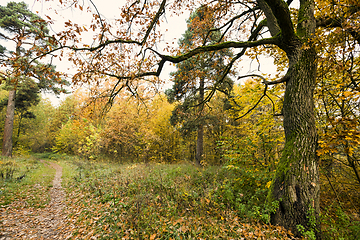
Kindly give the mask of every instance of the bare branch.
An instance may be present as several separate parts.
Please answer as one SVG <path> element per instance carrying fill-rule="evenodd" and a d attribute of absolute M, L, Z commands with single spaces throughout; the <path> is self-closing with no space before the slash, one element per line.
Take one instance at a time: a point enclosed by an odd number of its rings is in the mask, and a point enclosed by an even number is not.
<path fill-rule="evenodd" d="M 236 20 L 248 14 L 260 9 L 259 7 L 255 7 L 255 8 L 247 10 L 247 11 L 241 13 L 241 14 L 234 17 L 220 27 L 211 29 L 209 30 L 207 35 L 205 39 L 207 39 L 209 36 L 211 32 L 218 31 L 228 26 L 218 41 L 219 42 L 221 41 L 230 28 L 231 28 L 235 21 Z"/>
<path fill-rule="evenodd" d="M 244 114 L 239 117 L 238 117 L 234 119 L 235 121 L 240 119 L 244 117 L 256 108 L 265 96 L 267 96 L 267 94 L 266 94 L 268 86 L 266 84 L 264 90 L 263 94 L 252 108 L 251 108 Z"/>
<path fill-rule="evenodd" d="M 238 80 L 242 78 L 251 77 L 258 77 L 262 79 L 263 81 L 262 83 L 265 85 L 270 86 L 268 85 L 273 85 L 281 83 L 287 82 L 290 78 L 289 74 L 287 74 L 283 77 L 278 80 L 272 81 L 267 81 L 263 76 L 256 74 L 248 74 L 250 75 L 246 75 L 238 77 Z"/>
<path fill-rule="evenodd" d="M 230 72 L 234 63 L 245 54 L 247 48 L 245 47 L 244 47 L 241 52 L 238 53 L 230 62 L 226 67 L 220 79 L 216 82 L 214 86 L 210 92 L 204 100 L 204 102 L 206 102 L 210 101 L 210 100 L 218 89 L 218 85 L 219 85 L 223 82 L 226 77 Z M 251 35 L 248 40 L 249 41 L 251 41 L 256 40 L 263 27 L 265 26 L 263 20 Z"/>
<path fill-rule="evenodd" d="M 265 81 L 263 82 L 264 84 L 270 86 L 268 85 L 273 85 L 281 83 L 283 83 L 287 82 L 290 78 L 290 77 L 287 73 L 286 75 L 278 80 L 272 81 L 268 82 L 270 81 Z"/>
<path fill-rule="evenodd" d="M 205 52 L 215 51 L 230 48 L 245 48 L 271 44 L 277 45 L 279 43 L 277 37 L 273 37 L 271 38 L 267 38 L 256 41 L 251 41 L 239 42 L 229 41 L 227 42 L 204 46 L 195 48 L 187 53 L 177 56 L 161 55 L 163 54 L 157 53 L 155 50 L 151 50 L 156 53 L 164 60 L 174 63 L 178 63 L 188 59 L 198 54 Z"/>
<path fill-rule="evenodd" d="M 147 40 L 148 37 L 154 26 L 159 20 L 160 17 L 165 11 L 166 0 L 163 0 L 156 14 L 147 30 L 147 32 L 146 32 L 144 37 L 141 43 L 141 45 L 144 45 Z"/>

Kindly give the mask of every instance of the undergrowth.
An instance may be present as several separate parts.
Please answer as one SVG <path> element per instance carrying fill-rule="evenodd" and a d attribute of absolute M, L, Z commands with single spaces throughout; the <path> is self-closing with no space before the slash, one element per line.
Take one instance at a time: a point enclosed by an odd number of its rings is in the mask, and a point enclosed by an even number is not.
<path fill-rule="evenodd" d="M 349 181 L 348 176 L 344 175 L 338 170 L 331 174 L 330 175 L 327 169 L 322 169 L 321 174 L 321 179 L 322 183 L 321 190 L 321 212 L 322 234 L 323 239 L 328 240 L 332 239 L 341 240 L 355 240 L 359 239 L 360 233 L 360 202 L 359 183 Z"/>
<path fill-rule="evenodd" d="M 89 239 L 93 237 L 99 239 L 291 239 L 293 234 L 280 227 L 276 227 L 269 224 L 270 215 L 278 206 L 276 202 L 265 204 L 268 188 L 273 174 L 267 170 L 250 166 L 230 165 L 225 167 L 213 166 L 198 168 L 190 164 L 131 164 L 123 165 L 114 163 L 82 161 L 76 158 L 58 154 L 46 153 L 24 158 L 0 159 L 0 207 L 5 207 L 11 203 L 18 203 L 17 207 L 44 207 L 49 201 L 49 191 L 56 171 L 39 160 L 55 161 L 63 167 L 63 186 L 67 192 L 66 208 L 74 239 Z M 346 205 L 345 196 L 338 194 L 337 199 L 325 185 L 322 189 L 322 197 L 321 218 L 323 239 L 357 239 L 360 233 L 358 215 Z M 351 202 L 355 207 L 351 209 L 356 209 L 356 202 Z"/>
<path fill-rule="evenodd" d="M 269 213 L 273 210 L 274 205 L 268 206 L 264 205 L 267 191 L 266 184 L 271 176 L 259 170 L 215 167 L 197 168 L 190 164 L 144 164 L 122 165 L 107 163 L 99 163 L 93 164 L 89 162 L 76 161 L 63 163 L 64 170 L 69 178 L 63 183 L 68 191 L 68 197 L 67 201 L 71 222 L 76 222 L 75 238 L 86 239 L 94 236 L 98 239 L 242 239 L 289 239 L 291 234 L 282 228 L 271 226 L 269 222 Z"/>

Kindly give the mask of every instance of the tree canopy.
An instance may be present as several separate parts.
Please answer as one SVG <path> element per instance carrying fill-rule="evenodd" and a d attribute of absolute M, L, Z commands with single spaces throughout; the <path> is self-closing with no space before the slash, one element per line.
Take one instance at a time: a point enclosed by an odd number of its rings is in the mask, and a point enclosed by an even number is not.
<path fill-rule="evenodd" d="M 262 80 L 264 91 L 258 102 L 268 96 L 267 92 L 274 85 L 280 84 L 284 89 L 281 112 L 285 134 L 285 145 L 274 178 L 269 187 L 268 202 L 278 201 L 278 208 L 271 218 L 272 224 L 278 224 L 290 229 L 298 236 L 305 232 L 312 232 L 320 238 L 319 216 L 320 210 L 319 203 L 320 193 L 318 143 L 318 134 L 316 126 L 314 93 L 316 89 L 319 64 L 322 56 L 336 44 L 346 44 L 346 50 L 359 47 L 359 2 L 354 0 L 335 1 L 317 0 L 301 0 L 298 6 L 292 7 L 294 1 L 272 0 L 242 1 L 146 1 L 128 1 L 119 11 L 119 18 L 109 21 L 102 17 L 94 5 L 93 19 L 89 27 L 83 27 L 70 20 L 66 22 L 64 30 L 48 38 L 59 46 L 53 49 L 45 48 L 41 57 L 65 49 L 73 50 L 69 57 L 80 69 L 73 79 L 73 83 L 98 84 L 111 78 L 118 80 L 112 82 L 111 91 L 106 91 L 111 102 L 121 90 L 128 89 L 134 96 L 142 83 L 158 84 L 160 75 L 166 63 L 179 64 L 196 58 L 203 54 L 215 54 L 230 48 L 235 53 L 217 75 L 210 89 L 204 97 L 205 102 L 211 99 L 220 85 L 224 83 L 234 67 L 240 63 L 245 55 L 255 58 L 261 53 L 267 54 L 275 58 L 275 62 L 281 64 L 284 71 L 279 73 L 278 78 L 270 79 L 257 75 L 251 76 Z M 195 29 L 206 29 L 208 34 L 196 33 L 200 41 L 183 51 L 170 43 L 162 41 L 164 34 L 160 27 L 167 16 L 180 14 L 184 11 L 192 11 L 201 6 L 206 6 L 208 15 L 204 16 L 205 21 L 199 21 Z M 65 6 L 72 6 L 81 10 L 87 8 L 81 2 L 70 0 L 59 2 Z M 89 43 L 81 43 L 81 35 L 86 31 L 91 31 L 95 37 Z M 354 69 L 351 69 L 351 84 L 357 85 L 358 77 L 354 77 Z M 209 41 L 214 32 L 222 32 L 217 41 Z M 352 92 L 344 91 L 343 96 L 349 96 Z M 339 58 L 335 57 L 331 59 L 340 64 Z"/>

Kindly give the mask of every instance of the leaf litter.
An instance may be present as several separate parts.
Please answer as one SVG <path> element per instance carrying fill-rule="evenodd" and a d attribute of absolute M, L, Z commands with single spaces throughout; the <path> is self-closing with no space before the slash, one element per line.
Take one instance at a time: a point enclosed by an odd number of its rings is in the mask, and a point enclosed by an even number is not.
<path fill-rule="evenodd" d="M 143 238 L 148 239 L 172 239 L 177 234 L 180 238 L 197 239 L 208 239 L 211 235 L 213 240 L 219 237 L 223 239 L 280 239 L 294 239 L 291 233 L 280 227 L 265 225 L 257 223 L 242 223 L 236 216 L 231 214 L 224 218 L 198 216 L 187 213 L 182 216 L 174 217 L 169 216 L 164 210 L 162 199 L 155 198 L 154 203 L 159 205 L 156 212 L 142 213 L 138 211 L 134 212 L 129 208 L 132 204 L 131 198 L 125 196 L 125 192 L 113 198 L 114 201 L 118 197 L 123 200 L 117 204 L 106 201 L 100 197 L 94 196 L 91 192 L 69 187 L 74 190 L 67 193 L 67 197 L 61 185 L 62 167 L 55 163 L 41 161 L 48 167 L 54 168 L 56 171 L 52 186 L 48 193 L 41 184 L 35 184 L 32 188 L 42 188 L 43 199 L 50 194 L 50 202 L 43 207 L 31 207 L 23 199 L 17 200 L 8 205 L 0 208 L 0 240 L 15 239 L 135 239 Z M 149 227 L 148 232 L 139 234 L 136 226 L 149 214 L 155 215 L 155 226 Z M 106 191 L 106 183 L 99 183 L 99 188 Z M 148 205 L 152 205 L 151 193 L 146 199 Z M 144 198 L 136 201 L 146 201 Z M 119 214 L 113 215 L 114 211 Z M 29 196 L 33 194 L 30 190 Z M 89 179 L 84 179 L 86 183 Z"/>
<path fill-rule="evenodd" d="M 20 200 L 15 201 L 4 207 L 0 208 L 0 220 L 1 224 L 0 229 L 0 240 L 15 239 L 71 239 L 71 225 L 67 224 L 67 217 L 63 210 L 65 206 L 64 201 L 65 193 L 61 185 L 62 167 L 55 163 L 49 163 L 41 159 L 42 163 L 56 170 L 55 176 L 53 181 L 53 185 L 50 190 L 50 202 L 43 208 L 29 207 L 26 201 Z M 41 188 L 42 186 L 36 183 L 35 188 Z M 49 194 L 44 191 L 44 195 Z"/>

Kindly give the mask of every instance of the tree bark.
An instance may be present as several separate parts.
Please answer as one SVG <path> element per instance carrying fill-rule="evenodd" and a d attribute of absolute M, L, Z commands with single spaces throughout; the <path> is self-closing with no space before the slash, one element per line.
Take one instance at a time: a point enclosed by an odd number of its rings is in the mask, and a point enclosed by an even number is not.
<path fill-rule="evenodd" d="M 319 240 L 321 236 L 319 219 L 320 205 L 319 207 L 320 190 L 318 158 L 316 153 L 318 137 L 315 122 L 314 100 L 313 96 L 316 83 L 317 57 L 316 50 L 311 40 L 314 35 L 316 24 L 314 16 L 314 0 L 300 0 L 300 5 L 296 32 L 293 27 L 288 7 L 282 0 L 264 0 L 271 8 L 272 13 L 276 18 L 281 30 L 279 33 L 280 39 L 278 46 L 285 51 L 289 61 L 288 77 L 286 85 L 283 107 L 285 138 L 285 144 L 268 197 L 270 201 L 278 201 L 279 205 L 277 211 L 271 217 L 272 224 L 279 225 L 291 230 L 298 238 L 306 232 L 313 232 Z M 298 230 L 300 225 L 303 231 Z"/>
<path fill-rule="evenodd" d="M 201 162 L 203 154 L 203 149 L 204 129 L 204 125 L 202 117 L 202 114 L 204 103 L 203 104 L 204 98 L 204 88 L 205 82 L 204 78 L 201 78 L 200 80 L 199 93 L 199 102 L 198 100 L 199 108 L 199 119 L 200 123 L 198 125 L 197 137 L 196 154 L 195 158 L 196 160 L 196 164 L 199 166 L 201 166 Z"/>
<path fill-rule="evenodd" d="M 270 194 L 270 199 L 279 201 L 279 207 L 275 214 L 272 215 L 271 222 L 285 227 L 291 230 L 297 236 L 303 235 L 298 230 L 298 225 L 302 225 L 307 232 L 313 230 L 319 237 L 320 231 L 318 220 L 319 210 L 319 192 L 320 188 L 319 181 L 318 159 L 316 154 L 317 140 L 317 133 L 315 125 L 313 93 L 316 81 L 316 55 L 314 51 L 308 50 L 301 50 L 294 57 L 297 61 L 294 65 L 291 75 L 286 87 L 283 110 L 284 115 L 285 145 L 282 156 L 277 169 L 276 174 Z"/>
<path fill-rule="evenodd" d="M 11 90 L 10 92 L 9 90 L 9 95 L 7 109 L 5 122 L 4 131 L 3 143 L 2 150 L 2 156 L 11 157 L 12 155 L 12 144 L 13 124 L 14 122 L 15 104 L 16 90 Z"/>

